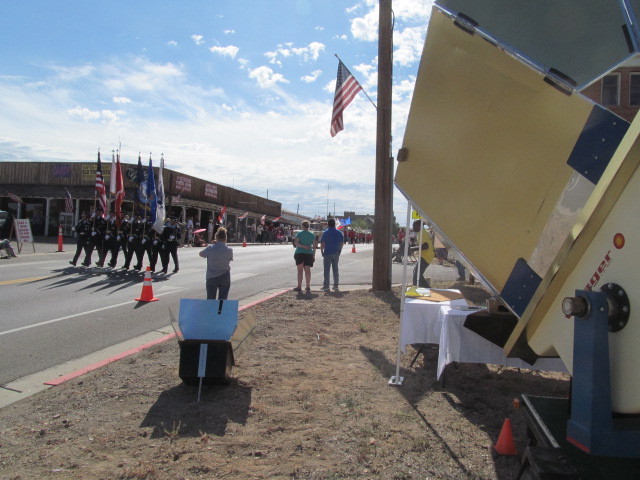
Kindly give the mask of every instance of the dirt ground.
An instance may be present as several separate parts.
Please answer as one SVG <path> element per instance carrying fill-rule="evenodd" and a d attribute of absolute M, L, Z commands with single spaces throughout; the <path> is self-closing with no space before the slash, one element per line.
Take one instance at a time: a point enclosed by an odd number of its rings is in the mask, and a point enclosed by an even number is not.
<path fill-rule="evenodd" d="M 178 375 L 179 351 L 177 340 L 170 340 L 0 410 L 0 478 L 4 480 L 56 478 L 65 479 L 386 479 L 511 479 L 518 473 L 520 456 L 500 456 L 493 449 L 505 419 L 510 417 L 517 450 L 522 453 L 527 442 L 523 411 L 516 409 L 512 400 L 520 394 L 567 395 L 568 375 L 473 364 L 448 365 L 445 386 L 435 379 L 437 352 L 428 350 L 409 368 L 415 352 L 411 347 L 401 358 L 403 386 L 388 386 L 389 378 L 395 374 L 400 302 L 398 291 L 379 295 L 365 290 L 325 293 L 318 291 L 300 295 L 290 291 L 242 312 L 241 317 L 251 311 L 258 320 L 254 340 L 236 360 L 230 385 L 205 386 L 197 403 L 197 387 L 184 385 Z M 465 296 L 478 305 L 489 295 L 482 288 L 462 287 Z M 461 287 L 459 283 L 434 287 Z"/>

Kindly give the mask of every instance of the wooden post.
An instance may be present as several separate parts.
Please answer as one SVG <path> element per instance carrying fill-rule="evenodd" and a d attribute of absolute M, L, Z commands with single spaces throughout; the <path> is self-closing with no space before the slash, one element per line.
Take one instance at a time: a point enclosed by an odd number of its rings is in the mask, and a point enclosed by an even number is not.
<path fill-rule="evenodd" d="M 391 150 L 392 92 L 392 0 L 379 0 L 378 86 L 376 162 L 374 244 L 372 285 L 374 291 L 389 291 L 391 287 L 391 229 L 393 188 L 392 181 L 393 168 Z"/>

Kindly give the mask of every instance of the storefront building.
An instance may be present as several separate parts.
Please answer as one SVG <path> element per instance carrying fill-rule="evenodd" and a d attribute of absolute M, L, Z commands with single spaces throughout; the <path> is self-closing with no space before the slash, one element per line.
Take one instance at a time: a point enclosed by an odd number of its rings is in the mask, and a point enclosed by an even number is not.
<path fill-rule="evenodd" d="M 7 211 L 13 218 L 30 219 L 33 236 L 49 236 L 58 235 L 59 224 L 63 226 L 63 235 L 72 236 L 72 228 L 78 221 L 82 212 L 92 212 L 96 206 L 96 162 L 79 163 L 51 162 L 0 162 L 0 210 Z M 181 221 L 205 229 L 211 219 L 217 222 L 222 210 L 226 207 L 224 222 L 232 239 L 238 241 L 260 222 L 269 223 L 276 219 L 287 228 L 299 227 L 297 216 L 284 216 L 279 202 L 241 191 L 165 168 L 163 174 L 165 194 L 166 216 L 175 216 Z M 133 215 L 135 193 L 138 186 L 136 179 L 137 165 L 121 163 L 126 197 L 121 207 L 123 214 Z M 109 195 L 111 174 L 111 162 L 102 162 L 102 172 L 109 200 L 115 195 Z M 158 168 L 154 167 L 155 184 L 158 185 Z M 1 231 L 0 235 L 4 238 L 8 237 L 9 232 Z M 67 203 L 67 191 L 72 201 Z M 145 166 L 145 176 L 149 167 Z"/>

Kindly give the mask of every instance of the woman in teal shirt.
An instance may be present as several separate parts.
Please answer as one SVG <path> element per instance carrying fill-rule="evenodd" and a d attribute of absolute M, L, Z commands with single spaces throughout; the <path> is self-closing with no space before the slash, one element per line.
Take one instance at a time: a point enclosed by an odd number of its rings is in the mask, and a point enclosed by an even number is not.
<path fill-rule="evenodd" d="M 303 271 L 306 282 L 306 292 L 310 291 L 311 269 L 315 260 L 315 251 L 317 247 L 317 240 L 315 235 L 309 231 L 310 222 L 305 220 L 302 223 L 303 230 L 296 235 L 294 242 L 296 249 L 294 253 L 294 258 L 297 268 L 297 287 L 293 290 L 301 293 L 302 289 Z"/>

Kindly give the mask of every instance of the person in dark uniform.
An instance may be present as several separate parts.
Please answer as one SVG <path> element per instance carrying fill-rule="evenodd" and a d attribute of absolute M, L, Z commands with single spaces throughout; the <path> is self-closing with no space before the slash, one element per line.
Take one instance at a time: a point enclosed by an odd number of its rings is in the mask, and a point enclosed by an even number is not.
<path fill-rule="evenodd" d="M 126 259 L 128 252 L 128 238 L 130 234 L 130 219 L 128 215 L 125 215 L 122 221 L 120 228 L 121 245 L 123 254 Z"/>
<path fill-rule="evenodd" d="M 177 218 L 171 217 L 169 225 L 165 226 L 161 235 L 161 239 L 163 243 L 161 254 L 162 268 L 163 266 L 162 273 L 166 274 L 168 270 L 169 258 L 170 254 L 174 263 L 174 268 L 173 273 L 177 273 L 179 270 L 179 266 L 177 250 L 181 235 L 180 229 L 177 223 Z"/>
<path fill-rule="evenodd" d="M 129 268 L 132 258 L 135 252 L 137 258 L 138 264 L 141 263 L 140 253 L 138 253 L 142 239 L 143 225 L 140 215 L 135 215 L 135 218 L 129 224 L 128 249 L 125 264 L 122 268 L 127 269 Z M 134 269 L 138 266 L 137 264 Z"/>
<path fill-rule="evenodd" d="M 77 236 L 77 243 L 76 252 L 73 259 L 69 263 L 75 267 L 79 258 L 79 257 L 83 250 L 87 251 L 86 250 L 90 241 L 90 226 L 88 220 L 88 212 L 83 212 L 80 219 L 78 223 L 73 229 Z"/>
<path fill-rule="evenodd" d="M 152 228 L 152 224 L 151 220 L 146 218 L 142 220 L 143 228 L 141 234 L 141 241 L 136 252 L 137 256 L 137 263 L 134 269 L 139 270 L 142 268 L 144 259 L 146 254 L 150 266 L 151 266 L 152 252 L 153 241 L 155 232 Z"/>
<path fill-rule="evenodd" d="M 101 253 L 104 231 L 106 223 L 102 217 L 102 208 L 98 207 L 91 215 L 89 219 L 90 233 L 88 245 L 87 244 L 85 259 L 82 264 L 83 265 L 89 267 L 91 264 L 91 257 L 93 252 L 97 247 L 99 258 Z"/>
<path fill-rule="evenodd" d="M 108 267 L 115 268 L 119 254 L 119 252 L 123 242 L 123 237 L 117 226 L 117 220 L 115 215 L 113 211 L 107 223 L 107 233 L 105 236 L 105 240 L 109 242 L 108 245 L 108 251 L 111 255 Z M 106 238 L 108 234 L 109 238 Z"/>
<path fill-rule="evenodd" d="M 112 241 L 112 237 L 109 230 L 109 224 L 111 216 L 116 215 L 111 211 L 105 218 L 98 216 L 95 221 L 96 227 L 96 231 L 98 231 L 98 235 L 93 237 L 96 241 L 96 247 L 98 254 L 98 262 L 95 263 L 98 267 L 103 268 L 106 257 L 111 247 Z"/>
<path fill-rule="evenodd" d="M 153 227 L 153 222 L 150 220 L 147 227 L 149 233 L 150 245 L 148 252 L 149 263 L 151 272 L 155 272 L 155 268 L 157 264 L 158 258 L 161 252 L 162 242 L 160 238 L 161 234 L 156 231 Z"/>
<path fill-rule="evenodd" d="M 150 259 L 151 241 L 151 226 L 146 218 L 139 218 L 138 231 L 140 241 L 135 250 L 137 262 L 133 269 L 137 271 L 142 270 L 145 253 Z"/>

